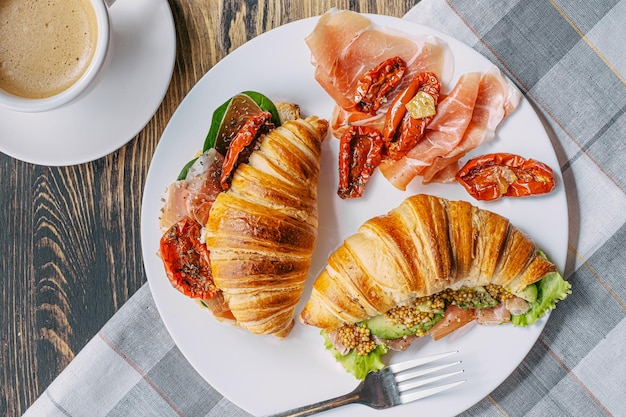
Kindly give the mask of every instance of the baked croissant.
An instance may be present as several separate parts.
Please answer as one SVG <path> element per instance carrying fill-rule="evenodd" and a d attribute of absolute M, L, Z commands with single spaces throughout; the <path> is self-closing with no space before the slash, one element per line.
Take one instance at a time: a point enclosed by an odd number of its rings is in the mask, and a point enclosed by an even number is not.
<path fill-rule="evenodd" d="M 356 323 L 384 313 L 397 306 L 406 304 L 419 297 L 435 294 L 447 288 L 476 287 L 494 283 L 515 294 L 550 273 L 556 271 L 556 267 L 542 256 L 534 243 L 505 218 L 492 212 L 475 207 L 465 201 L 452 201 L 429 195 L 416 195 L 408 198 L 387 214 L 368 220 L 329 257 L 327 266 L 314 283 L 312 293 L 301 314 L 301 320 L 306 324 L 329 330 L 337 328 L 343 323 Z"/>
<path fill-rule="evenodd" d="M 229 189 L 219 194 L 212 207 L 205 230 L 206 245 L 209 250 L 212 273 L 215 284 L 222 290 L 225 299 L 239 325 L 255 334 L 270 334 L 280 338 L 287 337 L 294 324 L 295 308 L 301 297 L 311 260 L 318 229 L 317 188 L 321 154 L 321 144 L 327 132 L 328 122 L 315 116 L 286 122 L 262 137 L 259 144 L 247 162 L 238 166 Z"/>

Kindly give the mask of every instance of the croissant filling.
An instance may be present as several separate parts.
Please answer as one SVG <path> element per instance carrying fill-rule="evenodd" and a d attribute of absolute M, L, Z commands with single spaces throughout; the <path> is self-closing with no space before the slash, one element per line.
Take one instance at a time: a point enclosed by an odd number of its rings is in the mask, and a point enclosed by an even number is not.
<path fill-rule="evenodd" d="M 490 284 L 484 287 L 462 287 L 456 290 L 447 289 L 432 295 L 418 298 L 409 303 L 395 307 L 385 313 L 358 323 L 343 323 L 339 328 L 326 332 L 335 349 L 344 356 L 353 350 L 360 355 L 367 355 L 379 345 L 383 345 L 393 350 L 406 350 L 413 341 L 428 334 L 440 322 L 441 329 L 432 335 L 438 339 L 474 320 L 479 324 L 498 324 L 510 321 L 510 314 L 522 314 L 529 310 L 528 302 L 506 290 L 502 286 Z M 448 309 L 456 313 L 458 307 L 465 313 L 457 314 L 452 323 L 443 323 L 442 321 Z"/>

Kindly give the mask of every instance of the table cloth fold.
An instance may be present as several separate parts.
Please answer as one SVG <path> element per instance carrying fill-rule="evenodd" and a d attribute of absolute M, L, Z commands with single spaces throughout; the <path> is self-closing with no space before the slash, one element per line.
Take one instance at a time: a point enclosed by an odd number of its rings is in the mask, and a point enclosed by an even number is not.
<path fill-rule="evenodd" d="M 560 162 L 569 210 L 569 248 L 565 276 L 573 285 L 573 293 L 554 310 L 542 334 L 520 366 L 497 389 L 461 415 L 469 416 L 626 416 L 626 343 L 626 171 L 623 166 L 626 156 L 626 1 L 536 0 L 483 1 L 479 0 L 422 0 L 404 18 L 426 25 L 457 38 L 488 58 L 515 83 L 534 107 L 545 125 Z M 145 283 L 83 349 L 26 412 L 24 416 L 245 416 L 249 415 L 215 391 L 187 362 L 167 332 L 151 296 L 149 285 Z"/>

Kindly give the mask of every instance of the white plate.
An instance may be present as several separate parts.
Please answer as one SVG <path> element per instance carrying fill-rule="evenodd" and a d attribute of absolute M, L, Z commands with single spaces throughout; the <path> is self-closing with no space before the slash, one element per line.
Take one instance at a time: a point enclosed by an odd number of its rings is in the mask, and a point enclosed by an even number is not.
<path fill-rule="evenodd" d="M 243 90 L 257 90 L 276 100 L 289 100 L 300 104 L 304 113 L 329 117 L 334 104 L 314 80 L 309 51 L 303 39 L 312 31 L 317 19 L 312 18 L 285 25 L 255 38 L 235 51 L 208 72 L 193 89 L 173 116 L 164 133 L 153 158 L 144 192 L 142 218 L 142 245 L 148 279 L 157 307 L 173 339 L 189 361 L 208 382 L 234 403 L 255 415 L 264 415 L 332 397 L 350 391 L 357 381 L 339 366 L 325 349 L 318 330 L 297 323 L 291 335 L 285 340 L 251 335 L 240 329 L 219 323 L 170 286 L 157 253 L 160 235 L 158 220 L 163 191 L 176 177 L 180 169 L 201 146 L 209 127 L 212 111 L 229 97 Z M 384 411 L 375 411 L 358 404 L 333 411 L 328 415 L 403 416 L 408 414 L 447 416 L 458 414 L 483 398 L 495 388 L 518 366 L 535 342 L 546 323 L 545 318 L 535 325 L 522 329 L 509 325 L 494 327 L 475 327 L 462 337 L 451 336 L 438 342 L 425 338 L 405 352 L 390 355 L 393 362 L 405 357 L 458 349 L 468 382 L 453 390 L 412 404 Z M 544 129 L 528 102 L 523 99 L 521 105 L 502 126 L 496 139 L 480 148 L 480 152 L 506 151 L 541 160 L 553 167 L 557 176 L 557 189 L 549 195 L 522 199 L 507 199 L 489 204 L 477 204 L 508 216 L 514 224 L 531 235 L 561 268 L 565 265 L 568 220 L 565 195 L 556 156 Z M 330 138 L 325 142 L 319 190 L 319 235 L 307 288 L 298 312 L 310 293 L 311 282 L 325 264 L 327 255 L 368 218 L 386 212 L 411 194 L 421 192 L 474 202 L 458 184 L 420 186 L 417 179 L 406 192 L 397 191 L 377 173 L 368 185 L 365 198 L 353 201 L 341 201 L 337 195 L 337 140 Z M 473 50 L 457 41 L 425 27 L 392 17 L 370 16 L 375 22 L 405 31 L 436 34 L 447 41 L 455 54 L 455 77 L 464 72 L 488 69 L 491 64 Z"/>
<path fill-rule="evenodd" d="M 98 81 L 85 96 L 63 108 L 41 113 L 22 113 L 0 108 L 0 151 L 17 159 L 41 165 L 62 166 L 78 164 L 95 160 L 120 148 L 136 135 L 154 115 L 166 92 L 172 75 L 175 58 L 176 41 L 173 19 L 167 0 L 118 0 L 110 9 L 113 49 L 106 70 Z"/>

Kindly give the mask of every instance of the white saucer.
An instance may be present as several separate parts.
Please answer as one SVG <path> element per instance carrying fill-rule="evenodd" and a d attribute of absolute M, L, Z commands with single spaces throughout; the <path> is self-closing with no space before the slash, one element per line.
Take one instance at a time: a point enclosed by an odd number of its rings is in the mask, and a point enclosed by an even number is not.
<path fill-rule="evenodd" d="M 120 148 L 141 131 L 157 110 L 168 88 L 173 71 L 176 47 L 176 35 L 171 11 L 166 0 L 118 0 L 110 9 L 113 48 L 106 71 L 92 90 L 79 100 L 63 108 L 43 113 L 22 113 L 0 108 L 0 151 L 14 158 L 39 165 L 62 166 L 78 164 L 95 160 Z"/>

